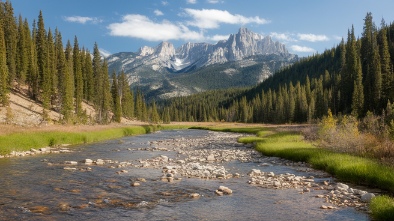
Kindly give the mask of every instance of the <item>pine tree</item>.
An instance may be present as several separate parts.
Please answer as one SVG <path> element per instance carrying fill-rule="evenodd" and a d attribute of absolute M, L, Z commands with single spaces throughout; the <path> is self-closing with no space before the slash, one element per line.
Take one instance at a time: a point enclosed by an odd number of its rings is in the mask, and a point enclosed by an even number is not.
<path fill-rule="evenodd" d="M 142 120 L 143 116 L 143 97 L 141 92 L 138 88 L 136 93 L 135 110 L 135 115 L 138 120 Z"/>
<path fill-rule="evenodd" d="M 84 75 L 84 95 L 86 100 L 90 102 L 92 102 L 94 101 L 95 89 L 95 80 L 93 74 L 93 66 L 91 56 L 89 51 L 87 49 L 85 52 L 84 66 L 83 70 L 84 69 L 83 73 Z"/>
<path fill-rule="evenodd" d="M 372 13 L 368 12 L 364 20 L 363 33 L 362 32 L 361 47 L 361 53 L 362 71 L 365 77 L 366 76 L 367 76 L 369 72 L 370 59 L 372 58 L 372 54 L 373 48 L 372 43 L 373 45 L 373 36 L 376 28 L 373 22 Z"/>
<path fill-rule="evenodd" d="M 155 101 L 153 99 L 151 106 L 152 111 L 151 112 L 151 122 L 156 124 L 159 123 L 160 119 L 160 117 L 158 113 Z"/>
<path fill-rule="evenodd" d="M 17 52 L 18 30 L 17 23 L 14 14 L 13 8 L 11 2 L 8 0 L 1 4 L 2 11 L 1 15 L 1 19 L 3 23 L 4 35 L 6 51 L 7 62 L 8 72 L 9 74 L 8 79 L 8 83 L 11 88 L 12 84 L 15 79 L 16 75 L 16 68 Z"/>
<path fill-rule="evenodd" d="M 125 117 L 129 119 L 132 119 L 134 116 L 134 98 L 133 94 L 130 90 L 130 86 L 128 82 L 127 78 L 123 70 L 122 70 L 119 76 L 119 83 L 121 91 L 121 97 L 122 115 Z"/>
<path fill-rule="evenodd" d="M 170 113 L 170 109 L 167 107 L 165 107 L 163 113 L 163 118 L 162 116 L 163 122 L 163 123 L 168 124 L 171 122 Z"/>
<path fill-rule="evenodd" d="M 47 65 L 48 63 L 48 73 L 46 76 L 46 81 L 50 81 L 50 84 L 46 84 L 52 88 L 48 89 L 47 93 L 49 93 L 46 97 L 50 98 L 50 105 L 55 104 L 57 98 L 58 88 L 58 77 L 57 73 L 56 56 L 56 49 L 53 35 L 51 29 L 48 30 L 47 44 L 48 48 L 47 50 L 48 56 L 48 60 Z"/>
<path fill-rule="evenodd" d="M 93 58 L 92 65 L 93 69 L 94 89 L 95 89 L 93 102 L 94 100 L 94 105 L 96 112 L 96 118 L 97 122 L 101 123 L 104 122 L 103 103 L 102 103 L 104 98 L 103 97 L 104 94 L 102 90 L 104 89 L 103 84 L 104 86 L 103 77 L 103 72 L 102 68 L 101 57 L 98 47 L 97 43 L 94 44 L 93 54 Z"/>
<path fill-rule="evenodd" d="M 380 58 L 382 81 L 382 104 L 386 104 L 389 99 L 394 97 L 394 92 L 392 87 L 394 79 L 394 78 L 390 65 L 391 67 L 390 61 L 391 61 L 388 42 L 387 35 L 387 27 L 385 23 L 384 19 L 382 19 L 381 26 L 381 30 L 378 37 L 379 46 Z"/>
<path fill-rule="evenodd" d="M 341 90 L 341 97 L 342 105 L 341 103 L 342 108 L 345 113 L 349 113 L 351 110 L 350 106 L 352 102 L 352 96 L 354 89 L 354 81 L 357 74 L 357 58 L 358 60 L 357 44 L 354 33 L 354 27 L 352 26 L 351 32 L 348 32 L 348 38 L 346 48 L 346 66 L 345 70 L 342 74 Z M 326 114 L 318 112 L 316 116 L 324 116 L 320 114 Z M 315 101 L 318 102 L 318 100 Z"/>
<path fill-rule="evenodd" d="M 39 74 L 37 58 L 37 49 L 35 40 L 37 32 L 36 25 L 35 21 L 34 23 L 33 21 L 32 35 L 30 43 L 29 64 L 28 74 L 27 78 L 29 87 L 29 92 L 31 97 L 35 100 L 37 100 L 39 95 Z"/>
<path fill-rule="evenodd" d="M 292 122 L 294 121 L 295 111 L 295 90 L 293 85 L 291 81 L 290 83 L 288 95 L 289 102 L 288 109 L 288 115 L 287 120 L 288 122 Z"/>
<path fill-rule="evenodd" d="M 43 105 L 43 116 L 44 120 L 48 120 L 47 112 L 50 107 L 50 103 L 51 99 L 50 98 L 52 87 L 51 82 L 51 78 L 50 74 L 48 70 L 48 54 L 47 35 L 44 24 L 44 20 L 43 18 L 42 11 L 40 11 L 37 24 L 38 26 L 36 38 L 37 58 L 37 63 L 39 75 L 39 87 L 41 90 L 41 98 Z"/>
<path fill-rule="evenodd" d="M 316 117 L 320 118 L 326 114 L 325 103 L 324 95 L 323 80 L 322 76 L 317 80 L 318 79 L 314 79 L 316 83 L 315 82 L 316 87 L 314 91 L 315 97 L 315 102 Z"/>
<path fill-rule="evenodd" d="M 1 21 L 0 24 L 0 103 L 4 108 L 4 106 L 8 106 L 9 102 L 8 97 L 8 74 L 7 59 L 6 48 L 3 30 L 2 23 Z"/>
<path fill-rule="evenodd" d="M 120 93 L 119 86 L 117 78 L 115 71 L 112 74 L 112 84 L 111 91 L 113 104 L 112 108 L 114 115 L 113 117 L 114 121 L 120 123 L 121 121 L 122 114 L 121 103 Z"/>
<path fill-rule="evenodd" d="M 313 93 L 313 95 L 311 97 L 310 104 L 309 102 L 308 109 L 308 122 L 311 123 L 314 118 L 315 120 L 316 116 L 316 112 L 315 97 L 315 93 Z"/>
<path fill-rule="evenodd" d="M 241 101 L 239 103 L 239 111 L 240 115 L 239 118 L 241 122 L 246 123 L 248 122 L 249 114 L 248 110 L 248 106 L 247 101 L 245 96 L 244 95 L 241 99 Z"/>
<path fill-rule="evenodd" d="M 23 21 L 22 17 L 20 14 L 18 21 L 18 34 L 17 49 L 16 72 L 16 76 L 18 83 L 18 87 L 26 82 L 27 72 L 28 72 L 29 60 L 28 55 L 29 57 L 29 45 L 30 31 L 28 25 L 27 20 Z M 27 31 L 26 29 L 27 26 Z"/>
<path fill-rule="evenodd" d="M 56 71 L 55 75 L 57 76 L 58 82 L 58 92 L 55 94 L 56 98 L 55 97 L 57 109 L 60 112 L 62 108 L 63 99 L 65 84 L 65 72 L 66 72 L 65 68 L 66 62 L 63 45 L 61 33 L 56 28 L 55 31 L 55 59 Z"/>
<path fill-rule="evenodd" d="M 73 63 L 72 54 L 72 49 L 70 41 L 68 39 L 64 55 L 64 71 L 62 79 L 63 80 L 62 97 L 62 113 L 64 118 L 64 122 L 67 123 L 71 123 L 73 120 L 73 111 L 74 107 L 73 103 L 74 89 Z"/>
<path fill-rule="evenodd" d="M 306 78 L 305 89 L 308 106 L 310 103 L 312 95 L 311 90 L 311 86 L 309 77 L 307 74 Z"/>
<path fill-rule="evenodd" d="M 73 55 L 73 60 L 74 80 L 74 84 L 75 92 L 74 90 L 75 96 L 74 94 L 75 100 L 75 112 L 78 118 L 82 116 L 82 112 L 83 90 L 83 86 L 82 65 L 82 58 L 81 53 L 80 51 L 77 37 L 75 36 L 74 40 Z"/>
<path fill-rule="evenodd" d="M 377 44 L 376 35 L 377 34 L 374 34 L 373 43 L 373 48 L 371 66 L 374 81 L 373 82 L 373 102 L 374 106 L 373 110 L 376 112 L 381 109 L 384 108 L 382 104 L 382 76 L 380 58 L 379 49 Z"/>
<path fill-rule="evenodd" d="M 361 62 L 359 58 L 358 62 L 358 66 L 356 79 L 354 82 L 354 89 L 352 103 L 352 115 L 356 117 L 363 115 L 364 101 L 363 85 L 362 83 Z"/>
<path fill-rule="evenodd" d="M 100 123 L 105 124 L 109 123 L 110 119 L 111 104 L 112 100 L 111 93 L 111 87 L 109 79 L 108 68 L 108 64 L 106 60 L 104 59 L 101 70 L 102 70 L 101 76 L 102 80 L 102 86 L 101 90 L 99 87 L 99 93 L 102 93 L 101 108 L 102 118 L 100 122 Z"/>

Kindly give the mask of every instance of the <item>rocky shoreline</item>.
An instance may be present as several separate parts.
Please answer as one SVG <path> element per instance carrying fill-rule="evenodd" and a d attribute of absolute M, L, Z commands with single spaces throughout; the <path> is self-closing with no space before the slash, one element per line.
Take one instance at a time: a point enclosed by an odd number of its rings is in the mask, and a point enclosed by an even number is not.
<path fill-rule="evenodd" d="M 312 169 L 308 164 L 300 162 L 295 162 L 273 157 L 265 157 L 253 149 L 251 145 L 240 144 L 236 141 L 242 134 L 215 132 L 209 132 L 207 136 L 199 138 L 185 138 L 169 139 L 157 141 L 151 141 L 148 147 L 134 149 L 130 148 L 114 151 L 146 151 L 175 152 L 177 156 L 173 158 L 163 155 L 149 159 L 140 159 L 132 161 L 122 162 L 109 159 L 86 159 L 79 161 L 67 161 L 59 163 L 55 163 L 44 160 L 49 166 L 63 166 L 63 170 L 78 171 L 91 171 L 96 166 L 104 166 L 109 168 L 113 168 L 115 173 L 120 174 L 128 174 L 127 168 L 152 168 L 162 170 L 162 176 L 157 178 L 167 183 L 178 182 L 185 178 L 214 179 L 236 179 L 242 177 L 248 177 L 248 182 L 244 184 L 259 188 L 284 189 L 294 189 L 301 194 L 309 194 L 313 197 L 322 198 L 322 204 L 317 206 L 322 209 L 334 209 L 348 207 L 352 207 L 362 211 L 368 211 L 368 204 L 375 194 L 354 188 L 342 183 L 335 183 L 329 174 Z M 245 163 L 256 163 L 256 168 L 252 168 L 249 172 L 244 174 L 236 173 L 232 173 L 230 169 L 225 167 L 225 162 L 238 161 Z M 268 169 L 273 165 L 281 165 L 290 167 L 304 173 L 307 172 L 314 175 L 306 176 L 299 176 L 290 173 L 276 174 Z M 220 196 L 234 193 L 230 188 L 224 186 L 220 186 L 215 190 L 211 190 Z M 130 179 L 130 187 L 137 188 L 147 181 L 142 177 L 135 179 Z M 199 198 L 201 193 L 190 193 L 189 198 Z"/>
<path fill-rule="evenodd" d="M 67 147 L 71 145 L 69 144 L 62 144 L 62 145 L 50 147 L 50 146 L 37 149 L 33 148 L 32 148 L 28 151 L 12 151 L 11 153 L 4 155 L 0 155 L 0 158 L 4 158 L 19 157 L 29 156 L 39 154 L 46 154 L 53 153 L 51 154 L 64 153 L 69 153 L 73 151 Z"/>

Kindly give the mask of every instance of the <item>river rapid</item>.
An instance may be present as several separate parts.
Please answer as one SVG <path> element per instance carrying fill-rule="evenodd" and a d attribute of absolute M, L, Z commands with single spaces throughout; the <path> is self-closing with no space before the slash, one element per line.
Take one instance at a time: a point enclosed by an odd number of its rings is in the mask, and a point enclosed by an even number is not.
<path fill-rule="evenodd" d="M 357 210 L 353 207 L 338 206 L 316 196 L 324 194 L 326 190 L 320 190 L 317 183 L 334 182 L 332 177 L 320 171 L 313 170 L 302 164 L 291 164 L 281 159 L 263 156 L 252 149 L 250 145 L 239 144 L 235 141 L 241 134 L 215 132 L 200 130 L 173 130 L 119 139 L 93 144 L 72 147 L 70 153 L 54 154 L 43 154 L 18 158 L 8 158 L 0 159 L 0 220 L 228 220 L 370 220 L 366 212 Z M 252 176 L 251 171 L 265 173 L 268 179 L 280 177 L 301 177 L 305 184 L 286 184 L 260 185 Z M 231 192 L 217 191 L 221 187 L 227 187 Z"/>

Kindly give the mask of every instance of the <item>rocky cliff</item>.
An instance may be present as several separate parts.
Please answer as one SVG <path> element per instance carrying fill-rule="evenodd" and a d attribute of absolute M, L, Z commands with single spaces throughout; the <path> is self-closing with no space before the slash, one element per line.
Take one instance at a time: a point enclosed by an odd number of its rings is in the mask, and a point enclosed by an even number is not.
<path fill-rule="evenodd" d="M 220 41 L 215 44 L 203 43 L 186 43 L 177 48 L 170 42 L 163 42 L 154 48 L 146 46 L 140 48 L 139 52 L 124 52 L 114 54 L 108 57 L 109 69 L 118 72 L 122 70 L 129 75 L 130 83 L 140 87 L 149 86 L 150 90 L 162 89 L 163 85 L 172 85 L 171 94 L 182 95 L 193 93 L 192 90 L 188 90 L 184 93 L 179 93 L 185 88 L 190 88 L 190 86 L 180 85 L 174 82 L 172 74 L 174 73 L 181 74 L 197 72 L 202 73 L 204 68 L 209 68 L 213 65 L 219 65 L 225 69 L 226 63 L 236 62 L 238 67 L 244 68 L 248 66 L 257 65 L 261 65 L 261 70 L 255 78 L 259 81 L 274 73 L 277 69 L 290 64 L 297 60 L 297 56 L 288 52 L 284 44 L 273 41 L 270 36 L 264 36 L 253 32 L 245 28 L 240 28 L 237 34 L 231 34 L 227 40 Z M 232 70 L 233 74 L 240 70 Z M 245 81 L 240 83 L 245 86 Z M 167 83 L 162 83 L 167 80 Z"/>

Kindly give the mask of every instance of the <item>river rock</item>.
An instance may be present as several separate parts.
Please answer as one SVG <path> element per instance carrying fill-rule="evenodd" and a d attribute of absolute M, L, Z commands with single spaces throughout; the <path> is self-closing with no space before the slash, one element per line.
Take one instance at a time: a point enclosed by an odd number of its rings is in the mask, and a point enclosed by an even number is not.
<path fill-rule="evenodd" d="M 257 169 L 253 169 L 247 174 L 252 177 L 253 176 L 257 176 L 262 174 L 263 173 L 259 170 Z"/>
<path fill-rule="evenodd" d="M 70 171 L 76 171 L 77 169 L 78 168 L 70 167 L 65 167 L 62 169 Z"/>
<path fill-rule="evenodd" d="M 138 182 L 134 182 L 130 185 L 133 187 L 136 187 L 142 185 Z"/>
<path fill-rule="evenodd" d="M 161 157 L 162 161 L 167 162 L 169 161 L 169 158 L 167 156 L 163 155 Z"/>
<path fill-rule="evenodd" d="M 146 179 L 144 178 L 137 178 L 137 181 L 142 182 L 146 182 Z"/>
<path fill-rule="evenodd" d="M 89 159 L 85 159 L 83 162 L 84 164 L 89 165 L 93 163 L 93 160 Z"/>
<path fill-rule="evenodd" d="M 372 193 L 366 193 L 361 196 L 361 201 L 364 202 L 369 202 L 376 196 Z"/>
<path fill-rule="evenodd" d="M 281 187 L 282 186 L 280 182 L 278 181 L 274 181 L 273 184 L 274 187 Z"/>
<path fill-rule="evenodd" d="M 100 159 L 97 159 L 95 162 L 96 165 L 104 165 L 105 164 L 104 160 Z"/>
<path fill-rule="evenodd" d="M 179 164 L 185 164 L 185 160 L 177 160 L 176 162 Z"/>
<path fill-rule="evenodd" d="M 71 165 L 76 165 L 79 163 L 76 161 L 65 161 L 64 164 Z"/>
<path fill-rule="evenodd" d="M 216 190 L 215 189 L 215 193 L 220 196 L 223 196 L 224 193 L 222 191 Z"/>
<path fill-rule="evenodd" d="M 207 161 L 215 161 L 215 156 L 212 154 L 207 156 Z"/>
<path fill-rule="evenodd" d="M 199 198 L 200 196 L 200 194 L 196 193 L 192 193 L 188 196 L 191 198 Z"/>
<path fill-rule="evenodd" d="M 40 148 L 39 151 L 44 152 L 48 152 L 52 149 L 49 147 L 42 147 L 44 148 Z"/>
<path fill-rule="evenodd" d="M 341 183 L 337 183 L 336 188 L 340 190 L 346 190 L 346 192 L 349 188 L 349 186 L 345 184 Z"/>
<path fill-rule="evenodd" d="M 64 212 L 65 211 L 69 211 L 71 208 L 69 204 L 65 203 L 60 203 L 58 206 L 59 210 Z"/>
<path fill-rule="evenodd" d="M 233 193 L 233 191 L 229 188 L 225 186 L 219 186 L 218 191 L 220 191 L 227 195 L 229 195 Z"/>

